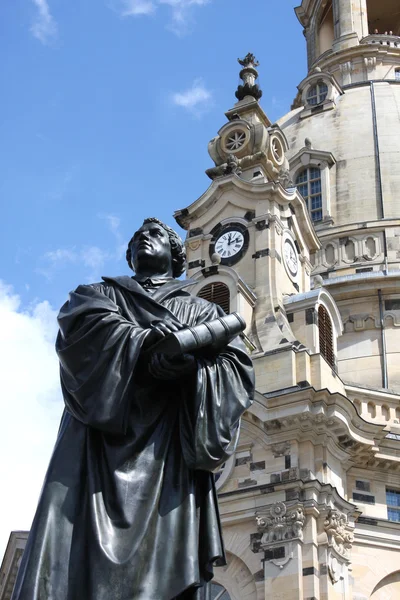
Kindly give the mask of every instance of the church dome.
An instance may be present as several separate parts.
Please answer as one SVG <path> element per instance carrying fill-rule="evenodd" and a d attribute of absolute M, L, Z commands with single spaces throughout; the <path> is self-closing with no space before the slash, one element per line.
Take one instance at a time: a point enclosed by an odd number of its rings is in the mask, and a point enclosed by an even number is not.
<path fill-rule="evenodd" d="M 308 92 L 311 102 L 321 99 L 310 94 L 328 90 L 328 96 L 320 103 L 307 104 L 293 110 L 277 121 L 288 141 L 289 147 L 287 155 L 293 180 L 300 186 L 303 195 L 310 196 L 310 201 L 322 205 L 317 213 L 310 203 L 309 209 L 318 230 L 327 226 L 344 226 L 353 223 L 398 217 L 398 195 L 400 187 L 400 85 L 390 81 L 369 82 L 339 90 L 330 86 L 329 75 L 320 72 Z M 318 179 L 318 174 L 320 181 L 310 185 L 304 179 Z M 328 152 L 331 158 L 327 161 Z"/>

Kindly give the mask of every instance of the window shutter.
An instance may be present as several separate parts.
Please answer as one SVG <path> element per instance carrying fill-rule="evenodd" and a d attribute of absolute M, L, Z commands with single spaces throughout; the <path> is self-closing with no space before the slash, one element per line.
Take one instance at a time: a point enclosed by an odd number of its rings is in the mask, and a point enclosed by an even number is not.
<path fill-rule="evenodd" d="M 319 338 L 320 352 L 321 354 L 332 368 L 335 368 L 335 359 L 333 349 L 333 330 L 331 320 L 327 311 L 325 307 L 321 305 L 318 310 L 318 318 Z"/>
<path fill-rule="evenodd" d="M 209 284 L 202 288 L 198 294 L 198 296 L 216 304 L 220 306 L 226 313 L 230 313 L 230 295 L 228 286 L 221 282 L 214 282 Z"/>

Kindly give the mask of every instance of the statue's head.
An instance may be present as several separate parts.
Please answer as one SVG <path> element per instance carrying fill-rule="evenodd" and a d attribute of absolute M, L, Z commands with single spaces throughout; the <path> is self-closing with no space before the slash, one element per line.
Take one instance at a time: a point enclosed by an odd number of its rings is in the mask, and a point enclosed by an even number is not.
<path fill-rule="evenodd" d="M 154 274 L 164 274 L 170 271 L 171 275 L 175 278 L 179 277 L 184 271 L 186 256 L 185 248 L 183 242 L 178 234 L 171 228 L 156 218 L 147 218 L 129 241 L 126 253 L 126 259 L 130 268 L 137 273 L 144 272 Z"/>

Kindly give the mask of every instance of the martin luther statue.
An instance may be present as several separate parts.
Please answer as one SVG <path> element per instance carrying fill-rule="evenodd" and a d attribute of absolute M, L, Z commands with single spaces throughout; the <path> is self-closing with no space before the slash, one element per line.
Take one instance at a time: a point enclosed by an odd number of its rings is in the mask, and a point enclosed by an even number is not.
<path fill-rule="evenodd" d="M 185 254 L 182 242 L 175 232 L 157 219 L 146 219 L 129 243 L 126 259 L 136 275 L 102 279 L 101 283 L 78 286 L 59 313 L 60 330 L 56 345 L 61 367 L 61 379 L 65 410 L 13 594 L 13 600 L 193 600 L 199 597 L 201 586 L 212 578 L 212 565 L 225 563 L 216 495 L 212 472 L 232 454 L 241 415 L 251 405 L 254 388 L 252 363 L 239 337 L 213 352 L 170 356 L 150 351 L 154 346 L 172 333 L 213 320 L 224 313 L 218 306 L 189 294 L 190 280 L 177 280 L 184 270 Z"/>

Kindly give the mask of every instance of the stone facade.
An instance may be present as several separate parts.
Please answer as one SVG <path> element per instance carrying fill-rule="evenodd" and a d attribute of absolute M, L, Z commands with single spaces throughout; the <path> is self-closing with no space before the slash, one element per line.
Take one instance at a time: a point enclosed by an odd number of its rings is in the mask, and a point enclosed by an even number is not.
<path fill-rule="evenodd" d="M 396 76 L 400 66 L 400 26 L 395 2 L 368 0 L 304 0 L 296 12 L 306 35 L 309 73 L 301 83 L 292 110 L 273 126 L 261 108 L 256 58 L 250 54 L 241 61 L 243 86 L 238 89 L 238 102 L 226 113 L 227 121 L 208 145 L 214 165 L 206 172 L 213 183 L 198 200 L 175 213 L 176 220 L 187 232 L 188 275 L 197 281 L 192 293 L 212 293 L 213 285 L 224 284 L 230 309 L 239 311 L 247 321 L 244 340 L 254 361 L 257 391 L 254 404 L 244 416 L 236 453 L 216 475 L 228 562 L 227 567 L 216 569 L 216 587 L 207 595 L 235 600 L 393 600 L 400 597 L 400 474 L 400 374 L 398 349 L 400 316 L 400 213 L 397 205 L 400 186 L 400 86 Z M 23 544 L 18 533 L 12 534 L 1 570 L 0 600 L 9 599 Z M 239 249 L 217 255 L 216 249 L 225 231 L 244 240 Z M 378 18 L 385 29 L 376 33 Z"/>

